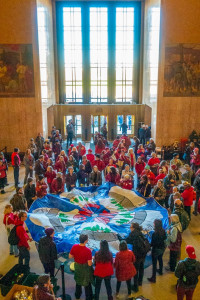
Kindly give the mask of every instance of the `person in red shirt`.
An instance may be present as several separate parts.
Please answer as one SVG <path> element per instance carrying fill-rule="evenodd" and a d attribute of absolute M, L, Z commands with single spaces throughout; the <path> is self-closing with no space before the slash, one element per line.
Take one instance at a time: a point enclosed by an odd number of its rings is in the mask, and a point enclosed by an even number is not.
<path fill-rule="evenodd" d="M 55 169 L 58 171 L 56 172 L 60 172 L 64 174 L 66 173 L 66 164 L 63 156 L 61 156 L 60 155 L 59 160 L 57 160 L 55 164 Z"/>
<path fill-rule="evenodd" d="M 89 161 L 90 161 L 91 165 L 92 163 L 95 159 L 94 153 L 93 155 L 92 153 L 92 149 L 88 149 L 88 154 L 86 156 Z"/>
<path fill-rule="evenodd" d="M 31 242 L 32 240 L 28 235 L 26 232 L 24 225 L 25 220 L 26 222 L 27 217 L 27 213 L 24 211 L 20 211 L 18 216 L 19 218 L 19 219 L 16 223 L 16 234 L 19 239 L 18 245 L 19 253 L 19 265 L 23 265 L 23 260 L 25 260 L 25 265 L 29 267 L 30 257 L 30 247 L 28 243 L 29 240 Z"/>
<path fill-rule="evenodd" d="M 58 156 L 56 161 L 58 161 L 61 155 L 62 157 L 63 155 L 64 159 L 66 165 L 68 161 L 68 158 L 64 150 L 61 150 L 60 154 Z"/>
<path fill-rule="evenodd" d="M 141 156 L 139 156 L 135 165 L 135 170 L 137 174 L 138 178 L 138 180 L 139 180 L 144 169 L 146 165 L 146 164 L 143 160 Z"/>
<path fill-rule="evenodd" d="M 133 186 L 133 179 L 132 181 L 129 175 L 130 174 L 125 174 L 123 179 L 121 179 L 121 187 L 124 189 L 132 190 Z"/>
<path fill-rule="evenodd" d="M 115 166 L 113 159 L 111 158 L 110 157 L 109 162 L 105 169 L 105 176 L 110 172 L 110 168 L 112 167 L 116 168 L 116 164 Z"/>
<path fill-rule="evenodd" d="M 109 172 L 105 177 L 106 182 L 110 182 L 118 185 L 120 182 L 120 174 L 118 173 L 116 168 L 114 167 L 110 167 L 110 171 Z"/>
<path fill-rule="evenodd" d="M 184 209 L 188 214 L 190 219 L 191 219 L 191 206 L 193 205 L 194 189 L 189 183 L 185 181 L 183 184 L 184 188 L 184 190 L 182 194 L 181 195 L 183 199 Z"/>
<path fill-rule="evenodd" d="M 125 147 L 128 151 L 128 149 L 131 144 L 130 138 L 125 134 L 123 134 L 120 139 L 120 140 L 124 140 L 125 141 L 124 145 L 125 143 Z"/>
<path fill-rule="evenodd" d="M 157 184 L 158 180 L 164 179 L 166 176 L 166 175 L 163 169 L 159 169 L 159 174 L 160 175 L 156 176 L 155 180 L 155 184 Z"/>
<path fill-rule="evenodd" d="M 11 162 L 14 170 L 14 174 L 15 188 L 17 188 L 19 183 L 19 170 L 21 162 L 19 155 L 19 150 L 18 148 L 14 148 L 14 151 L 11 156 Z"/>
<path fill-rule="evenodd" d="M 94 274 L 96 276 L 95 289 L 95 300 L 99 300 L 99 296 L 101 287 L 102 280 L 104 280 L 107 292 L 108 300 L 112 300 L 113 298 L 112 294 L 111 281 L 111 277 L 114 273 L 113 268 L 113 258 L 112 254 L 109 250 L 108 242 L 105 240 L 101 240 L 100 245 L 100 250 L 95 253 L 95 257 L 94 259 L 95 263 L 95 267 Z"/>
<path fill-rule="evenodd" d="M 95 160 L 92 162 L 92 166 L 97 166 L 97 167 L 100 172 L 104 170 L 105 168 L 105 164 L 104 163 L 100 158 L 100 154 L 96 154 L 95 156 Z"/>
<path fill-rule="evenodd" d="M 69 258 L 74 258 L 75 263 L 75 267 L 74 278 L 76 282 L 76 286 L 75 295 L 76 299 L 80 299 L 82 292 L 82 286 L 84 286 L 85 290 L 86 300 L 92 300 L 93 296 L 91 284 L 92 276 L 92 267 L 91 269 L 92 263 L 92 253 L 90 249 L 85 246 L 88 242 L 88 235 L 84 234 L 81 234 L 79 238 L 80 244 L 77 244 L 73 245 L 69 254 Z"/>
<path fill-rule="evenodd" d="M 146 175 L 148 178 L 152 187 L 153 186 L 155 185 L 155 176 L 153 172 L 151 171 L 149 166 L 147 165 L 146 165 L 142 173 L 141 172 L 141 176 Z"/>
<path fill-rule="evenodd" d="M 56 176 L 57 177 L 53 179 L 51 186 L 52 193 L 55 194 L 59 195 L 60 193 L 64 192 L 64 183 L 63 176 L 61 172 L 58 172 Z"/>
<path fill-rule="evenodd" d="M 101 154 L 104 149 L 105 149 L 105 145 L 102 140 L 103 139 L 99 139 L 95 147 L 95 154 Z"/>
<path fill-rule="evenodd" d="M 5 226 L 7 232 L 7 236 L 9 237 L 11 229 L 13 228 L 18 220 L 18 215 L 13 213 L 13 208 L 11 204 L 7 204 L 5 207 L 4 212 L 4 216 L 3 223 Z M 15 257 L 18 257 L 19 253 L 18 250 L 17 245 L 10 245 L 10 255 L 15 255 Z"/>
<path fill-rule="evenodd" d="M 76 147 L 78 154 L 79 158 L 79 162 L 81 160 L 82 162 L 82 156 L 86 154 L 86 150 L 84 145 L 83 145 L 80 141 Z"/>
<path fill-rule="evenodd" d="M 151 157 L 148 161 L 148 166 L 149 164 L 151 171 L 155 174 L 153 175 L 157 176 L 157 170 L 159 166 L 160 162 L 159 157 L 158 159 L 155 152 L 152 152 L 151 155 Z"/>
<path fill-rule="evenodd" d="M 115 140 L 113 142 L 113 149 L 115 150 L 118 146 L 120 142 L 120 136 L 117 136 Z"/>
<path fill-rule="evenodd" d="M 56 178 L 56 173 L 50 165 L 49 167 L 48 165 L 47 170 L 45 174 L 46 179 L 47 177 L 47 183 L 49 187 L 49 190 L 50 194 L 52 192 L 51 185 L 54 178 Z"/>
<path fill-rule="evenodd" d="M 47 193 L 47 185 L 46 183 L 43 175 L 39 175 L 38 178 L 40 179 L 37 181 L 36 188 L 36 194 L 38 198 L 40 198 L 44 197 Z"/>
<path fill-rule="evenodd" d="M 131 279 L 135 276 L 137 272 L 135 267 L 134 264 L 136 260 L 133 251 L 129 250 L 128 250 L 126 241 L 122 240 L 120 243 L 119 248 L 120 251 L 116 254 L 115 262 L 114 264 L 116 271 L 117 284 L 116 289 L 116 298 L 118 298 L 122 280 L 123 281 L 126 281 L 127 286 L 128 290 L 128 299 L 132 299 L 134 297 L 132 296 L 131 295 Z"/>
<path fill-rule="evenodd" d="M 6 184 L 6 165 L 2 162 L 4 161 L 0 160 L 0 186 L 1 194 L 5 194 L 5 192 L 4 188 Z"/>
<path fill-rule="evenodd" d="M 104 151 L 103 149 L 102 155 L 102 159 L 104 162 L 104 163 L 106 167 L 109 163 L 109 160 L 112 154 L 112 153 L 108 147 L 106 147 Z"/>
<path fill-rule="evenodd" d="M 137 156 L 141 156 L 144 160 L 146 156 L 145 154 L 145 150 L 142 144 L 141 143 L 138 147 L 137 154 Z"/>

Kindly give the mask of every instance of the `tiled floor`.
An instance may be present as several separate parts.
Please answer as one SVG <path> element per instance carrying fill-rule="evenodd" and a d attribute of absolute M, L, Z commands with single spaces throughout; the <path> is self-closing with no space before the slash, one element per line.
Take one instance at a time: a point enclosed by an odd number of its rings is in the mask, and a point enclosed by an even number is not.
<path fill-rule="evenodd" d="M 175 287 L 176 281 L 174 274 L 168 272 L 164 272 L 163 276 L 157 276 L 157 284 L 152 284 L 147 281 L 147 277 L 151 277 L 151 266 L 145 270 L 144 281 L 143 285 L 135 296 L 142 295 L 151 300 L 171 300 L 176 299 Z M 4 207 L 9 201 L 14 192 L 13 179 L 13 172 L 12 168 L 9 168 L 8 176 L 8 180 L 10 184 L 6 189 L 6 195 L 0 195 L 0 264 L 0 273 L 4 274 L 10 270 L 17 262 L 17 259 L 9 255 L 9 247 L 8 247 L 6 231 L 2 222 L 3 218 L 3 213 Z M 185 258 L 185 245 L 189 244 L 193 245 L 196 249 L 197 257 L 200 261 L 200 216 L 196 217 L 192 215 L 192 219 L 191 223 L 189 227 L 183 235 L 183 242 L 182 249 L 181 258 Z M 38 257 L 34 242 L 31 242 L 31 257 L 30 266 L 32 272 L 40 273 L 44 272 L 42 266 Z M 72 297 L 74 300 L 74 285 L 73 275 L 65 274 L 66 284 L 66 290 Z M 193 300 L 200 300 L 200 283 L 196 289 Z M 121 299 L 125 299 L 126 291 L 126 287 L 124 282 L 120 291 L 122 295 Z M 168 259 L 169 255 L 169 251 L 167 249 L 164 256 L 164 263 L 166 266 Z M 107 299 L 104 286 L 103 286 L 100 299 Z M 20 178 L 21 184 L 23 181 L 24 171 L 23 166 L 20 171 Z M 115 287 L 116 281 L 113 277 L 112 281 L 113 295 L 115 291 Z M 0 299 L 4 299 L 1 295 Z M 60 278 L 60 275 L 57 276 Z"/>

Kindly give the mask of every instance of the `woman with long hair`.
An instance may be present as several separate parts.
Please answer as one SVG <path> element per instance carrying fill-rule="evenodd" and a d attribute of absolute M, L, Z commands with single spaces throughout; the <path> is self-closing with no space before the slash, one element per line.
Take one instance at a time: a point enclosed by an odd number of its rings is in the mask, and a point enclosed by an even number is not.
<path fill-rule="evenodd" d="M 151 185 L 147 176 L 148 175 L 143 175 L 141 178 L 140 182 L 138 186 L 138 191 L 145 197 L 149 197 L 151 193 Z"/>
<path fill-rule="evenodd" d="M 131 294 L 131 281 L 132 277 L 134 277 L 136 273 L 136 270 L 134 265 L 135 261 L 135 256 L 133 252 L 127 248 L 127 244 L 125 240 L 120 241 L 119 249 L 120 251 L 116 254 L 115 263 L 114 265 L 116 270 L 117 285 L 116 288 L 116 298 L 120 297 L 119 296 L 119 292 L 121 285 L 121 281 L 126 281 L 128 292 L 128 299 L 132 299 L 133 298 Z"/>
<path fill-rule="evenodd" d="M 109 173 L 105 176 L 105 180 L 108 182 L 114 183 L 115 184 L 119 184 L 120 180 L 120 176 L 115 167 L 110 167 L 110 169 Z"/>
<path fill-rule="evenodd" d="M 95 154 L 101 154 L 104 149 L 105 149 L 105 145 L 102 140 L 103 139 L 99 138 L 97 143 L 95 147 Z"/>
<path fill-rule="evenodd" d="M 109 246 L 107 241 L 103 239 L 100 243 L 100 249 L 99 251 L 95 253 L 95 266 L 94 275 L 96 276 L 95 289 L 95 300 L 99 300 L 99 297 L 102 280 L 104 280 L 107 292 L 108 300 L 113 300 L 111 284 L 111 277 L 113 274 L 113 258 L 112 254 L 109 250 Z"/>
<path fill-rule="evenodd" d="M 165 230 L 164 230 L 162 225 L 162 221 L 158 219 L 157 218 L 154 222 L 154 231 L 152 235 L 152 239 L 151 243 L 152 249 L 152 262 L 153 268 L 152 273 L 152 277 L 147 279 L 151 282 L 154 283 L 156 282 L 157 262 L 158 261 L 159 263 L 159 267 L 158 272 L 161 276 L 163 273 L 163 256 L 165 249 L 165 241 L 167 237 L 166 234 Z"/>

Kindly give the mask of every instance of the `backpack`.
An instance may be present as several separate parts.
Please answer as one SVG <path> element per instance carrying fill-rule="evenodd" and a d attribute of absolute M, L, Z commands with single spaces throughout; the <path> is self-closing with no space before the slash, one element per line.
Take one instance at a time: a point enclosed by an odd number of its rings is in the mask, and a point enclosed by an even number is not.
<path fill-rule="evenodd" d="M 181 215 L 180 213 L 180 217 L 179 215 L 180 222 L 182 226 L 182 231 L 186 230 L 189 225 L 190 221 L 190 219 L 188 213 L 185 211 L 183 211 Z"/>
<path fill-rule="evenodd" d="M 17 236 L 16 229 L 18 226 L 22 226 L 21 225 L 17 225 L 12 228 L 8 237 L 8 243 L 11 245 L 18 245 L 19 241 L 19 237 Z"/>
<path fill-rule="evenodd" d="M 139 235 L 141 236 L 138 236 L 137 247 L 138 248 L 137 251 L 137 256 L 143 258 L 141 257 L 145 257 L 147 253 L 151 250 L 151 246 L 147 238 L 143 236 Z"/>
<path fill-rule="evenodd" d="M 198 282 L 198 275 L 196 271 L 196 260 L 194 263 L 189 265 L 184 262 L 183 262 L 185 269 L 185 271 L 181 279 L 185 286 L 193 286 L 197 284 Z"/>

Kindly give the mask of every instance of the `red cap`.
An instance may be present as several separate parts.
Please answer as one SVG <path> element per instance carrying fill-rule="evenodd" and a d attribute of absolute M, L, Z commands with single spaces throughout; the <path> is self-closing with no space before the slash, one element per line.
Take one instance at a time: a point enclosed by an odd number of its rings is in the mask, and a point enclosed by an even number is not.
<path fill-rule="evenodd" d="M 88 152 L 92 152 L 92 149 L 88 149 Z"/>
<path fill-rule="evenodd" d="M 71 144 L 70 147 L 74 147 L 74 144 Z"/>
<path fill-rule="evenodd" d="M 186 247 L 186 251 L 188 255 L 188 257 L 192 259 L 196 259 L 196 256 L 194 247 L 190 245 L 187 245 Z"/>

